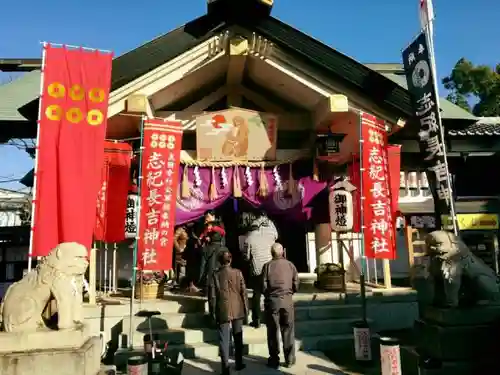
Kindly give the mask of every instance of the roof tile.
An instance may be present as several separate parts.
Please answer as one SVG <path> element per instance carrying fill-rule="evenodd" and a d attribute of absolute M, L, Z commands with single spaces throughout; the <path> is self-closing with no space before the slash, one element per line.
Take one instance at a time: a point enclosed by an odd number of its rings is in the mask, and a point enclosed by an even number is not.
<path fill-rule="evenodd" d="M 451 129 L 447 131 L 448 135 L 453 136 L 500 136 L 500 117 L 480 117 L 478 121 L 462 129 Z"/>

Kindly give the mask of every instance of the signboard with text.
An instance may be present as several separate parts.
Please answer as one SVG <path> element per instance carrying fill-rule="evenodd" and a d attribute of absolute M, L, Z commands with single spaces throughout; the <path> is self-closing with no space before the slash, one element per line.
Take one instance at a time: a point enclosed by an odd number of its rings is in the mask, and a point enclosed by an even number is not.
<path fill-rule="evenodd" d="M 142 175 L 140 205 L 138 247 L 138 268 L 142 270 L 157 271 L 168 270 L 172 269 L 173 253 L 173 240 L 175 221 L 176 197 L 178 188 L 180 156 L 182 145 L 182 123 L 153 119 L 147 119 L 144 124 L 143 137 L 144 141 L 141 162 L 141 171 Z"/>
<path fill-rule="evenodd" d="M 424 166 L 426 170 L 427 178 L 437 208 L 436 216 L 439 220 L 439 215 L 451 215 L 452 193 L 451 183 L 446 163 L 445 148 L 443 143 L 438 98 L 435 87 L 430 55 L 425 35 L 423 31 L 403 52 L 403 60 L 408 88 L 412 101 L 412 105 L 415 112 L 415 116 L 420 126 L 418 133 L 420 152 Z"/>

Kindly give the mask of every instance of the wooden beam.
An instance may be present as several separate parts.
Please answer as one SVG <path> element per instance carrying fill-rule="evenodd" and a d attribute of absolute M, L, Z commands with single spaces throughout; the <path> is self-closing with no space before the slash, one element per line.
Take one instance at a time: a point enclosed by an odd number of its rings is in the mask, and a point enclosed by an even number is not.
<path fill-rule="evenodd" d="M 243 86 L 238 86 L 238 90 L 241 95 L 246 98 L 253 102 L 266 111 L 272 113 L 278 114 L 282 113 L 286 113 L 286 109 L 282 107 L 277 105 L 262 95 Z"/>
<path fill-rule="evenodd" d="M 278 114 L 278 131 L 304 131 L 312 128 L 311 117 L 306 113 L 288 113 L 284 114 Z M 179 111 L 175 112 L 163 111 L 155 111 L 155 117 L 164 118 L 174 121 L 178 121 L 182 122 L 185 131 L 195 130 L 195 125 L 196 117 L 204 113 L 201 111 Z"/>
<path fill-rule="evenodd" d="M 333 94 L 328 96 L 323 99 L 317 104 L 313 114 L 313 119 L 314 123 L 317 128 L 323 126 L 321 125 L 332 123 L 333 117 L 336 113 L 347 112 L 349 111 L 349 103 L 348 98 L 344 95 L 337 94 Z"/>
<path fill-rule="evenodd" d="M 393 135 L 404 128 L 406 124 L 406 120 L 402 118 L 399 118 L 396 123 L 397 124 L 390 124 L 390 129 L 388 135 L 388 136 L 392 136 Z"/>
<path fill-rule="evenodd" d="M 247 38 L 238 37 L 234 37 L 229 40 L 228 52 L 229 56 L 229 61 L 226 76 L 226 85 L 230 88 L 227 97 L 227 102 L 228 106 L 234 106 L 241 107 L 242 103 L 242 98 L 240 93 L 236 89 L 242 82 L 247 59 L 249 48 L 249 44 Z"/>
<path fill-rule="evenodd" d="M 203 112 L 207 108 L 216 102 L 224 97 L 228 92 L 227 87 L 223 86 L 214 91 L 210 94 L 204 97 L 200 100 L 194 103 L 193 103 L 182 111 L 154 111 L 156 117 L 167 118 L 177 113 L 181 113 L 188 114 L 182 116 L 183 118 L 192 117 Z"/>

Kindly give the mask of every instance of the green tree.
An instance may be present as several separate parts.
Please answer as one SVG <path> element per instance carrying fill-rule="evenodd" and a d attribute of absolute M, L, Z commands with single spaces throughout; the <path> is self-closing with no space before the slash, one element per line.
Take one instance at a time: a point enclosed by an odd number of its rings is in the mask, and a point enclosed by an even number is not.
<path fill-rule="evenodd" d="M 500 116 L 500 63 L 493 70 L 490 66 L 482 65 L 475 65 L 464 58 L 461 58 L 454 67 L 450 75 L 442 80 L 443 85 L 449 92 L 447 99 L 477 116 Z M 472 102 L 476 103 L 471 107 L 470 103 Z"/>

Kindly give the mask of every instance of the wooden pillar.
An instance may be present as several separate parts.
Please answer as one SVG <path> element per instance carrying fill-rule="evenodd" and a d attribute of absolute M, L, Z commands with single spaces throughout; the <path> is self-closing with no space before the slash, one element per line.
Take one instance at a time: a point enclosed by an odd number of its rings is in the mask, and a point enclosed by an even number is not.
<path fill-rule="evenodd" d="M 330 223 L 319 223 L 315 225 L 315 236 L 316 258 L 317 266 L 327 263 L 333 263 L 334 261 L 331 243 L 331 228 Z"/>
<path fill-rule="evenodd" d="M 392 288 L 391 273 L 390 264 L 390 260 L 386 259 L 383 259 L 383 268 L 384 284 L 385 288 L 389 289 Z"/>

